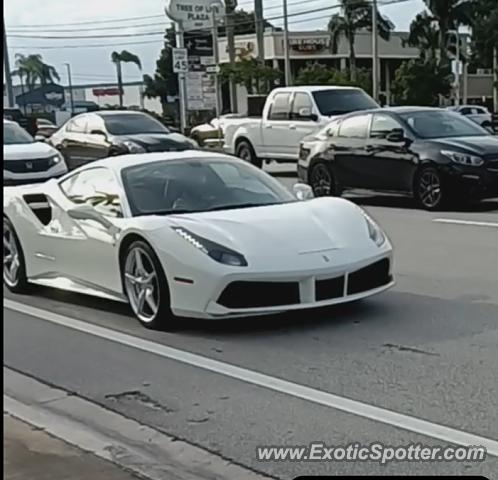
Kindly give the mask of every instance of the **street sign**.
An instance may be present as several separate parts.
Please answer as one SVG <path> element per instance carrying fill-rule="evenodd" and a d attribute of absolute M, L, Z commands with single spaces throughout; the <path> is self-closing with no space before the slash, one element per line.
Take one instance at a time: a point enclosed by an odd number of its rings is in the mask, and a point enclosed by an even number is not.
<path fill-rule="evenodd" d="M 187 73 L 188 71 L 187 49 L 183 48 L 172 48 L 173 58 L 173 73 Z"/>
<path fill-rule="evenodd" d="M 213 10 L 216 18 L 223 18 L 225 11 L 223 1 L 209 0 L 168 0 L 165 10 L 167 16 L 174 21 L 180 24 L 184 31 L 196 29 L 212 28 L 212 14 Z"/>

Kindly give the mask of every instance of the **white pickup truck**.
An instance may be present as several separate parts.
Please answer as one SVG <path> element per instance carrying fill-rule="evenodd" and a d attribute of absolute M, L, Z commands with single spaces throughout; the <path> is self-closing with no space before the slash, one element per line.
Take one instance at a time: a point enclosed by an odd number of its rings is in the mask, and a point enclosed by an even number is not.
<path fill-rule="evenodd" d="M 366 93 L 362 89 L 351 87 L 322 86 L 293 87 L 277 88 L 270 93 L 266 101 L 261 118 L 225 118 L 221 123 L 224 139 L 224 148 L 225 152 L 239 157 L 261 168 L 264 160 L 273 160 L 279 162 L 292 162 L 298 160 L 300 141 L 306 136 L 325 126 L 335 117 L 355 111 L 379 108 L 378 104 Z"/>

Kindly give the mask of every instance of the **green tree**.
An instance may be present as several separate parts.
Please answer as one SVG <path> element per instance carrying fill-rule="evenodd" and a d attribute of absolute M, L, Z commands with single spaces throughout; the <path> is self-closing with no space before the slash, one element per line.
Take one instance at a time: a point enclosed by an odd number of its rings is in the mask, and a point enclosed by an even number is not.
<path fill-rule="evenodd" d="M 234 11 L 233 16 L 234 31 L 235 35 L 255 34 L 256 30 L 255 17 L 253 12 L 248 12 L 242 9 L 238 9 Z M 226 30 L 224 18 L 218 30 L 219 36 L 226 36 Z M 263 20 L 263 24 L 265 29 L 270 28 L 280 31 L 282 29 L 274 27 L 268 20 Z"/>
<path fill-rule="evenodd" d="M 371 30 L 372 26 L 372 8 L 370 2 L 363 0 L 340 0 L 341 8 L 341 13 L 332 15 L 328 24 L 328 30 L 330 34 L 332 52 L 337 54 L 338 45 L 341 38 L 345 38 L 349 45 L 349 62 L 350 80 L 355 81 L 357 72 L 356 64 L 355 41 L 356 34 L 361 30 L 366 29 Z M 387 41 L 390 36 L 390 31 L 395 27 L 388 19 L 377 12 L 379 35 Z"/>
<path fill-rule="evenodd" d="M 399 105 L 408 105 L 439 106 L 439 95 L 447 96 L 451 90 L 451 81 L 446 68 L 442 66 L 434 59 L 427 61 L 420 59 L 414 59 L 412 60 L 403 62 L 399 69 L 396 71 L 395 78 L 392 84 L 391 91 L 394 97 L 395 103 Z"/>
<path fill-rule="evenodd" d="M 220 80 L 222 84 L 232 81 L 239 85 L 243 85 L 247 90 L 248 94 L 263 94 L 268 93 L 270 84 L 281 78 L 281 72 L 270 67 L 261 65 L 255 58 L 242 58 L 233 64 L 222 64 L 220 70 Z"/>
<path fill-rule="evenodd" d="M 488 67 L 492 67 L 492 61 L 493 49 L 498 49 L 498 1 L 494 0 L 479 0 L 474 7 L 472 22 L 472 32 L 473 50 L 475 58 L 481 65 Z"/>
<path fill-rule="evenodd" d="M 437 58 L 437 53 L 439 49 L 439 30 L 435 18 L 426 12 L 421 13 L 416 15 L 410 26 L 410 31 L 407 39 L 403 43 L 410 46 L 419 48 L 421 52 L 421 58 L 424 60 L 430 61 Z"/>
<path fill-rule="evenodd" d="M 29 54 L 31 55 L 16 54 L 16 69 L 13 73 L 21 78 L 21 83 L 27 85 L 28 90 L 32 90 L 38 82 L 42 85 L 53 83 L 60 80 L 56 68 L 43 62 L 42 56 L 38 54 Z"/>
<path fill-rule="evenodd" d="M 124 50 L 119 53 L 115 51 L 111 53 L 111 61 L 116 65 L 117 78 L 119 93 L 119 104 L 121 108 L 123 105 L 123 88 L 122 67 L 122 63 L 134 63 L 141 70 L 142 67 L 140 59 L 138 56 L 125 50 Z"/>
<path fill-rule="evenodd" d="M 164 46 L 156 63 L 156 69 L 154 76 L 144 75 L 144 86 L 145 84 L 144 95 L 148 98 L 159 98 L 163 106 L 163 111 L 165 110 L 166 96 L 178 96 L 178 84 L 177 75 L 173 72 L 172 55 L 172 50 L 176 45 L 175 31 L 171 28 L 166 30 Z"/>
<path fill-rule="evenodd" d="M 349 86 L 359 87 L 370 93 L 372 89 L 371 75 L 370 72 L 363 69 L 357 69 L 356 76 L 356 80 L 351 80 L 349 72 L 331 68 L 319 63 L 315 62 L 313 63 L 309 63 L 298 72 L 295 81 L 296 85 L 326 85 Z"/>

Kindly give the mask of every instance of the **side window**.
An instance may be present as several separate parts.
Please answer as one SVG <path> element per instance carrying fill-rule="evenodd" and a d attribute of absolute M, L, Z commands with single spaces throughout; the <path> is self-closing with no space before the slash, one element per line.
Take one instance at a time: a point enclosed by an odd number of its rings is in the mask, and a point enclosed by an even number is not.
<path fill-rule="evenodd" d="M 309 110 L 312 114 L 313 105 L 309 94 L 305 93 L 296 93 L 294 97 L 292 109 L 291 114 L 291 119 L 299 119 L 304 120 L 299 115 L 300 110 L 304 108 Z"/>
<path fill-rule="evenodd" d="M 120 187 L 111 171 L 105 168 L 91 168 L 74 175 L 60 183 L 60 188 L 70 201 L 76 204 L 87 204 L 93 207 L 104 215 L 115 217 L 122 217 L 122 209 L 119 195 L 120 191 Z"/>
<path fill-rule="evenodd" d="M 87 117 L 86 128 L 85 132 L 89 134 L 93 131 L 105 131 L 105 127 L 104 122 L 99 116 L 95 115 L 91 115 Z"/>
<path fill-rule="evenodd" d="M 273 104 L 271 105 L 268 117 L 269 120 L 288 120 L 290 112 L 290 93 L 279 93 L 274 97 Z"/>
<path fill-rule="evenodd" d="M 342 123 L 339 128 L 339 137 L 357 138 L 361 138 L 362 139 L 367 137 L 368 127 L 370 116 L 368 115 L 359 115 L 345 119 Z"/>
<path fill-rule="evenodd" d="M 87 120 L 86 116 L 82 116 L 80 117 L 75 117 L 74 119 L 70 120 L 68 124 L 66 129 L 68 132 L 77 133 L 85 133 L 86 126 L 87 122 Z"/>
<path fill-rule="evenodd" d="M 460 113 L 463 115 L 470 115 L 472 113 L 472 109 L 468 107 L 463 107 L 465 108 L 460 109 Z"/>
<path fill-rule="evenodd" d="M 373 118 L 370 133 L 370 138 L 384 138 L 394 129 L 403 129 L 402 125 L 396 120 L 392 117 L 388 115 L 380 114 L 375 114 Z"/>

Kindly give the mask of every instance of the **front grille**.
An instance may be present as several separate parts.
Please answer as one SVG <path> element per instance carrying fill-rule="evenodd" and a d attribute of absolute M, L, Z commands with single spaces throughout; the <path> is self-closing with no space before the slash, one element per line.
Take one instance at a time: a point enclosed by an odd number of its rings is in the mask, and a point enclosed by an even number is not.
<path fill-rule="evenodd" d="M 348 295 L 352 295 L 374 289 L 390 283 L 392 279 L 391 275 L 389 274 L 390 264 L 388 259 L 383 259 L 368 266 L 349 274 L 348 279 Z"/>
<path fill-rule="evenodd" d="M 38 159 L 20 160 L 4 160 L 3 165 L 4 165 L 4 169 L 13 173 L 33 173 L 45 171 L 49 169 L 52 166 L 51 162 L 51 158 L 36 158 Z"/>
<path fill-rule="evenodd" d="M 229 284 L 224 290 L 218 299 L 218 303 L 224 307 L 233 309 L 267 307 L 298 304 L 300 303 L 299 282 L 265 282 L 237 281 Z"/>
<path fill-rule="evenodd" d="M 339 277 L 322 280 L 317 280 L 315 283 L 315 295 L 316 301 L 320 301 L 330 299 L 338 298 L 344 296 L 344 287 L 345 279 L 343 275 Z"/>

